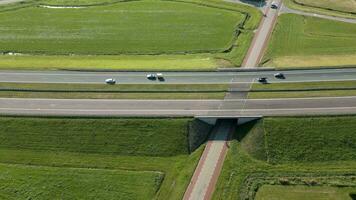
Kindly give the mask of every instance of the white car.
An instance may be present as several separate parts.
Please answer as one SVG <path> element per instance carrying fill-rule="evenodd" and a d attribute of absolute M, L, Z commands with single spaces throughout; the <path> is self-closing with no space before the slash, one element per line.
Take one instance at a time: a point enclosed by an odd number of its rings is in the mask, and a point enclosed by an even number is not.
<path fill-rule="evenodd" d="M 112 78 L 108 78 L 110 79 L 106 79 L 105 82 L 107 84 L 112 84 L 110 85 L 116 84 L 116 80 Z"/>
<path fill-rule="evenodd" d="M 146 78 L 150 80 L 155 80 L 157 78 L 156 74 L 148 74 L 147 76 L 146 74 Z"/>
<path fill-rule="evenodd" d="M 160 81 L 163 81 L 164 79 L 163 74 L 161 73 L 157 73 L 156 76 Z"/>

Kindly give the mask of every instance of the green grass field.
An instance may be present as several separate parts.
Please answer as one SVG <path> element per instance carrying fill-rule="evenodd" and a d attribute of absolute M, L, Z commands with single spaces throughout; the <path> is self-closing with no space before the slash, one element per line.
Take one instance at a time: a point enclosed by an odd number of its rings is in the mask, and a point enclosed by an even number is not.
<path fill-rule="evenodd" d="M 290 8 L 308 12 L 334 16 L 348 18 L 356 18 L 356 14 L 355 9 L 356 9 L 356 5 L 353 0 L 287 0 L 283 2 Z"/>
<path fill-rule="evenodd" d="M 193 120 L 189 118 L 174 118 L 170 119 L 150 118 L 114 118 L 110 119 L 98 118 L 52 118 L 20 117 L 0 117 L 0 136 L 1 140 L 0 149 L 0 179 L 3 183 L 0 189 L 0 197 L 47 199 L 63 198 L 68 199 L 121 199 L 181 199 L 187 185 L 202 151 L 202 147 L 189 155 L 188 146 L 188 126 Z"/>
<path fill-rule="evenodd" d="M 326 187 L 322 187 L 314 186 L 316 187 L 300 186 L 276 186 L 266 185 L 261 187 L 256 196 L 256 200 L 286 200 L 284 199 L 293 200 L 307 200 L 305 199 L 312 200 L 351 200 L 350 193 L 356 191 L 356 188 L 346 188 Z"/>
<path fill-rule="evenodd" d="M 293 98 L 316 97 L 323 97 L 346 96 L 356 96 L 356 81 L 324 81 L 322 82 L 312 82 L 290 83 L 283 83 L 261 84 L 253 84 L 252 89 L 248 96 L 248 97 L 252 99 L 275 98 Z"/>
<path fill-rule="evenodd" d="M 264 66 L 274 66 L 278 68 L 303 67 L 344 66 L 355 66 L 356 64 L 354 57 L 356 53 L 356 44 L 355 39 L 356 25 L 345 23 L 310 17 L 300 16 L 292 14 L 284 14 L 279 18 L 267 51 L 264 57 Z"/>
<path fill-rule="evenodd" d="M 355 129 L 356 116 L 331 116 L 329 117 L 269 117 L 242 125 L 238 128 L 233 140 L 231 141 L 229 150 L 213 199 L 255 199 L 256 192 L 258 199 L 293 199 L 293 195 L 298 199 L 310 199 L 308 198 L 297 198 L 298 194 L 294 195 L 293 190 L 290 192 L 286 191 L 287 186 L 294 188 L 309 186 L 310 190 L 314 191 L 315 199 L 323 199 L 323 195 L 318 195 L 318 187 L 314 188 L 314 186 L 330 187 L 329 192 L 336 191 L 342 192 L 341 187 L 345 189 L 344 191 L 351 192 L 356 190 L 355 177 L 356 162 Z M 264 184 L 268 189 L 262 189 L 262 193 L 257 192 Z M 308 190 L 304 190 L 304 194 L 308 194 Z M 277 191 L 272 192 L 273 189 Z"/>
<path fill-rule="evenodd" d="M 218 66 L 229 67 L 240 64 L 251 40 L 251 32 L 258 24 L 260 13 L 251 7 L 215 0 L 211 0 L 202 2 L 198 0 L 172 1 L 163 1 L 149 0 L 122 2 L 113 0 L 103 1 L 67 1 L 50 0 L 46 1 L 30 1 L 21 6 L 0 10 L 0 15 L 2 31 L 0 35 L 0 52 L 4 53 L 0 62 L 0 68 L 7 69 L 108 69 L 125 70 L 214 70 Z M 42 4 L 59 5 L 79 5 L 94 4 L 81 9 L 56 9 L 41 7 Z M 7 57 L 9 52 L 21 53 Z M 23 29 L 18 29 L 19 25 Z"/>

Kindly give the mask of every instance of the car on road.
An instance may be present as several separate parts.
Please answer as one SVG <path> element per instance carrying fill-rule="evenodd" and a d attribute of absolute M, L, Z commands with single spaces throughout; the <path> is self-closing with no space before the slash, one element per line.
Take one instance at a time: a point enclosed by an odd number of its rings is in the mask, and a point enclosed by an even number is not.
<path fill-rule="evenodd" d="M 156 74 L 147 74 L 146 77 L 147 79 L 152 80 L 156 80 L 157 77 Z"/>
<path fill-rule="evenodd" d="M 275 75 L 274 73 L 274 77 L 280 79 L 285 79 L 285 77 L 283 73 L 276 73 Z"/>
<path fill-rule="evenodd" d="M 159 81 L 164 81 L 164 78 L 162 73 L 157 73 L 156 76 L 157 77 Z"/>
<path fill-rule="evenodd" d="M 278 3 L 273 1 L 271 4 L 271 8 L 274 9 L 278 9 L 279 5 L 278 7 Z"/>
<path fill-rule="evenodd" d="M 264 83 L 263 84 L 267 83 L 267 77 L 261 77 L 256 80 L 260 83 Z"/>
<path fill-rule="evenodd" d="M 110 79 L 106 79 L 105 82 L 107 84 L 113 85 L 116 84 L 116 80 L 113 78 L 108 78 Z"/>

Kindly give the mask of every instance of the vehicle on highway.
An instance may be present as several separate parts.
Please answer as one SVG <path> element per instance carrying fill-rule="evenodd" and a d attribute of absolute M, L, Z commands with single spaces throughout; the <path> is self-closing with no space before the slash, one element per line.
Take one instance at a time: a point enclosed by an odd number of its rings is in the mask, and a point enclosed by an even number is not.
<path fill-rule="evenodd" d="M 280 79 L 285 79 L 285 77 L 283 73 L 276 73 L 275 75 L 274 73 L 274 77 Z"/>
<path fill-rule="evenodd" d="M 106 79 L 105 82 L 107 84 L 113 85 L 116 84 L 116 80 L 113 78 L 108 78 L 110 79 Z"/>
<path fill-rule="evenodd" d="M 267 77 L 261 77 L 256 80 L 260 83 L 264 83 L 263 84 L 267 83 Z"/>
<path fill-rule="evenodd" d="M 156 80 L 157 77 L 156 74 L 147 74 L 146 77 L 147 79 L 152 80 Z"/>
<path fill-rule="evenodd" d="M 157 73 L 156 76 L 157 77 L 159 81 L 164 81 L 164 78 L 162 73 Z"/>
<path fill-rule="evenodd" d="M 278 9 L 279 5 L 278 7 L 278 3 L 273 1 L 271 4 L 271 8 L 274 9 Z"/>

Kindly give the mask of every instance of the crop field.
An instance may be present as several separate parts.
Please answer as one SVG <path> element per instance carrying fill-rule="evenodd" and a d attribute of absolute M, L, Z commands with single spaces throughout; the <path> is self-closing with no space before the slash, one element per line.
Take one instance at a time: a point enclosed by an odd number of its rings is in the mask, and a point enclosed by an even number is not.
<path fill-rule="evenodd" d="M 341 17 L 352 18 L 356 18 L 356 6 L 355 1 L 351 0 L 286 0 L 285 3 L 287 6 L 291 8 L 309 12 L 329 15 Z"/>
<path fill-rule="evenodd" d="M 304 186 L 274 186 L 266 185 L 261 187 L 256 196 L 256 200 L 266 200 L 270 199 L 279 200 L 286 200 L 284 199 L 293 200 L 306 200 L 304 199 L 313 200 L 352 200 L 350 194 L 356 191 L 356 188 L 347 188 L 325 187 L 320 187 L 316 186 L 312 187 Z"/>
<path fill-rule="evenodd" d="M 59 118 L 13 117 L 0 117 L 0 179 L 2 183 L 0 190 L 0 198 L 20 199 L 28 198 L 37 199 L 121 199 L 181 199 L 183 194 L 200 156 L 202 147 L 191 153 L 188 143 L 188 128 L 194 123 L 192 119 L 184 118 L 161 119 L 157 118 L 114 118 L 110 119 L 98 118 Z M 173 190 L 171 184 L 175 184 Z"/>
<path fill-rule="evenodd" d="M 327 190 L 330 194 L 331 199 L 337 199 L 344 200 L 346 195 L 351 200 L 350 194 L 356 192 L 356 172 L 356 141 L 355 130 L 356 116 L 331 116 L 329 117 L 269 117 L 242 125 L 238 128 L 230 147 L 217 188 L 214 194 L 214 199 L 259 199 L 326 199 L 322 191 Z M 312 194 L 312 198 L 307 198 L 303 195 Z"/>
<path fill-rule="evenodd" d="M 356 38 L 355 40 L 356 25 L 354 24 L 345 23 L 310 17 L 300 16 L 292 14 L 284 14 L 279 18 L 267 51 L 264 57 L 264 66 L 273 66 L 281 68 L 290 67 L 311 67 L 334 66 L 352 66 L 356 65 L 355 54 L 356 56 Z"/>
<path fill-rule="evenodd" d="M 50 0 L 46 1 L 29 1 L 28 5 L 19 8 L 0 10 L 0 44 L 4 59 L 0 59 L 0 68 L 21 68 L 86 69 L 103 68 L 125 70 L 139 70 L 146 67 L 153 70 L 162 69 L 172 70 L 180 68 L 186 64 L 188 69 L 214 69 L 219 62 L 214 58 L 235 59 L 227 62 L 228 66 L 241 62 L 248 47 L 250 30 L 256 27 L 260 16 L 259 12 L 246 6 L 212 0 L 203 3 L 193 0 L 188 0 L 183 2 L 146 0 L 122 2 L 118 1 L 89 1 L 85 0 L 77 1 L 65 1 Z M 56 9 L 45 5 L 54 5 L 70 6 L 65 9 Z M 46 66 L 47 56 L 55 58 Z M 207 60 L 200 65 L 195 61 L 196 59 Z M 251 17 L 246 18 L 246 13 L 250 13 Z M 236 51 L 236 43 L 241 44 Z M 88 63 L 86 55 L 91 55 Z M 135 56 L 143 62 L 138 62 Z M 80 5 L 83 7 L 69 7 Z M 245 29 L 241 33 L 240 29 Z M 16 67 L 17 62 L 20 66 Z"/>

